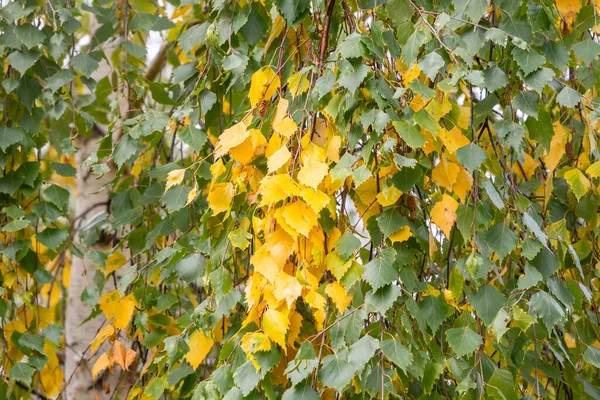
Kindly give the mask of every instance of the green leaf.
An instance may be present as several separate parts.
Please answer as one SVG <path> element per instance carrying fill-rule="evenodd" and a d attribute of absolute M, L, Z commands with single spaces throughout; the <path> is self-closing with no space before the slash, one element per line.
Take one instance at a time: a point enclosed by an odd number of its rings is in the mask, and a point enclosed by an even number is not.
<path fill-rule="evenodd" d="M 23 179 L 22 175 L 14 171 L 10 171 L 0 179 L 0 193 L 4 193 L 9 195 L 13 195 L 18 188 L 22 185 L 24 179 Z"/>
<path fill-rule="evenodd" d="M 591 39 L 587 39 L 578 42 L 572 45 L 571 48 L 577 57 L 578 57 L 586 64 L 591 64 L 600 54 L 600 44 Z"/>
<path fill-rule="evenodd" d="M 172 187 L 163 195 L 162 199 L 162 203 L 166 208 L 169 213 L 173 213 L 183 208 L 187 201 L 188 194 L 192 190 L 186 186 L 177 185 Z"/>
<path fill-rule="evenodd" d="M 69 191 L 57 185 L 53 184 L 46 188 L 43 192 L 44 197 L 50 202 L 62 210 L 65 210 L 69 200 L 69 195 L 70 197 Z"/>
<path fill-rule="evenodd" d="M 490 63 L 489 67 L 484 71 L 484 75 L 485 87 L 491 92 L 495 91 L 506 86 L 508 82 L 506 75 L 502 69 L 498 65 L 494 63 Z"/>
<path fill-rule="evenodd" d="M 349 35 L 339 44 L 338 49 L 339 54 L 344 58 L 361 58 L 367 54 L 366 47 L 362 40 L 362 36 L 357 32 L 353 32 L 353 33 Z"/>
<path fill-rule="evenodd" d="M 300 347 L 294 359 L 288 363 L 286 373 L 294 385 L 297 385 L 309 376 L 319 363 L 316 354 L 312 345 L 309 341 L 304 341 Z"/>
<path fill-rule="evenodd" d="M 367 167 L 365 165 L 361 165 L 361 166 L 355 169 L 352 173 L 355 188 L 357 188 L 369 179 L 372 175 L 371 170 Z"/>
<path fill-rule="evenodd" d="M 570 57 L 569 51 L 565 47 L 558 43 L 553 41 L 547 41 L 542 47 L 542 51 L 548 61 L 556 68 L 561 71 L 565 69 L 569 61 Z"/>
<path fill-rule="evenodd" d="M 510 371 L 496 368 L 490 378 L 489 384 L 486 388 L 486 393 L 490 395 L 490 397 L 496 400 L 516 399 L 519 398 L 516 381 Z"/>
<path fill-rule="evenodd" d="M 365 302 L 369 305 L 376 309 L 381 315 L 385 315 L 386 313 L 392 306 L 401 293 L 401 290 L 399 286 L 391 284 L 378 289 L 377 291 L 371 291 L 366 295 Z"/>
<path fill-rule="evenodd" d="M 559 104 L 565 107 L 569 108 L 573 108 L 578 105 L 581 100 L 581 94 L 578 92 L 567 86 L 565 86 L 558 95 L 556 99 Z"/>
<path fill-rule="evenodd" d="M 40 336 L 24 333 L 19 336 L 18 343 L 22 346 L 26 348 L 40 352 L 40 353 L 44 353 L 44 339 Z"/>
<path fill-rule="evenodd" d="M 198 25 L 193 25 L 188 28 L 184 33 L 180 35 L 178 41 L 181 47 L 188 56 L 192 56 L 191 51 L 196 45 L 201 45 L 205 41 L 206 33 L 210 24 L 211 23 L 205 22 Z"/>
<path fill-rule="evenodd" d="M 361 246 L 360 239 L 353 235 L 348 231 L 336 241 L 335 248 L 337 252 L 342 258 L 346 260 L 358 250 Z"/>
<path fill-rule="evenodd" d="M 464 327 L 462 328 L 457 328 L 449 329 L 446 333 L 446 337 L 449 345 L 455 353 L 458 358 L 472 353 L 480 347 L 483 342 L 481 336 L 468 327 Z"/>
<path fill-rule="evenodd" d="M 175 272 L 178 278 L 188 283 L 194 282 L 203 275 L 205 271 L 206 265 L 205 257 L 200 254 L 191 254 L 179 261 L 174 267 Z"/>
<path fill-rule="evenodd" d="M 338 80 L 338 84 L 352 92 L 356 90 L 364 80 L 371 69 L 366 65 L 362 63 L 358 62 L 354 64 L 350 63 L 348 60 L 342 59 L 338 64 L 341 72 Z"/>
<path fill-rule="evenodd" d="M 460 18 L 468 17 L 472 22 L 478 22 L 486 12 L 489 6 L 489 0 L 453 0 L 453 3 L 455 11 L 455 15 Z"/>
<path fill-rule="evenodd" d="M 523 143 L 523 139 L 525 138 L 526 134 L 525 127 L 517 122 L 512 122 L 508 120 L 504 120 L 493 124 L 496 134 L 503 144 L 507 145 L 516 150 L 520 149 Z"/>
<path fill-rule="evenodd" d="M 391 208 L 380 214 L 377 218 L 377 222 L 379 227 L 385 238 L 398 231 L 408 224 L 406 218 L 402 217 L 399 212 L 392 208 Z"/>
<path fill-rule="evenodd" d="M 46 228 L 45 230 L 37 234 L 36 238 L 39 242 L 53 251 L 57 251 L 62 244 L 66 241 L 69 235 L 67 231 L 59 229 L 51 228 Z"/>
<path fill-rule="evenodd" d="M 528 263 L 525 266 L 525 274 L 520 276 L 518 280 L 518 286 L 517 286 L 519 290 L 523 290 L 528 289 L 535 286 L 540 281 L 544 278 L 539 271 Z"/>
<path fill-rule="evenodd" d="M 405 141 L 407 145 L 414 148 L 418 148 L 423 146 L 426 142 L 425 136 L 417 130 L 415 126 L 405 121 L 394 121 L 393 125 L 399 136 Z"/>
<path fill-rule="evenodd" d="M 365 367 L 368 361 L 372 358 L 379 347 L 379 341 L 371 336 L 369 335 L 365 335 L 357 341 L 350 346 L 348 359 L 353 366 L 355 372 L 361 372 Z"/>
<path fill-rule="evenodd" d="M 390 18 L 395 25 L 399 26 L 403 24 L 409 20 L 414 12 L 409 0 L 389 0 L 386 5 L 386 10 Z"/>
<path fill-rule="evenodd" d="M 51 165 L 53 170 L 60 175 L 64 177 L 75 177 L 77 173 L 77 170 L 70 164 L 53 162 Z"/>
<path fill-rule="evenodd" d="M 26 385 L 30 385 L 32 380 L 33 375 L 35 371 L 30 365 L 22 362 L 19 362 L 13 366 L 10 371 L 9 376 L 10 379 L 20 382 Z"/>
<path fill-rule="evenodd" d="M 514 250 L 518 241 L 517 235 L 507 226 L 503 223 L 498 223 L 486 231 L 483 235 L 484 239 L 487 244 L 498 256 L 499 260 L 503 260 L 505 256 Z"/>
<path fill-rule="evenodd" d="M 486 152 L 479 146 L 474 143 L 470 143 L 456 150 L 456 155 L 458 159 L 465 168 L 470 171 L 473 171 L 479 168 L 482 163 L 486 160 L 487 156 Z"/>
<path fill-rule="evenodd" d="M 15 33 L 18 39 L 29 49 L 33 48 L 44 41 L 45 36 L 41 30 L 34 26 L 30 24 L 23 24 L 15 27 Z"/>
<path fill-rule="evenodd" d="M 26 220 L 18 219 L 19 220 L 14 220 L 10 222 L 2 227 L 1 231 L 6 232 L 14 232 L 19 231 L 25 228 L 30 225 L 30 221 Z"/>
<path fill-rule="evenodd" d="M 439 297 L 433 296 L 426 296 L 419 304 L 419 309 L 425 320 L 430 327 L 433 333 L 437 332 L 439 327 L 446 318 L 452 313 L 452 309 L 444 300 Z"/>
<path fill-rule="evenodd" d="M 380 250 L 378 254 L 368 263 L 364 266 L 363 279 L 369 283 L 374 290 L 391 283 L 398 278 L 398 271 L 394 264 L 396 252 L 393 248 L 385 248 Z"/>
<path fill-rule="evenodd" d="M 93 58 L 89 55 L 85 53 L 80 53 L 72 58 L 71 63 L 73 66 L 75 68 L 85 76 L 89 77 L 98 69 L 99 63 Z"/>
<path fill-rule="evenodd" d="M 49 324 L 44 330 L 44 337 L 49 340 L 53 343 L 59 346 L 61 338 L 64 331 L 64 328 L 60 326 L 53 324 Z"/>
<path fill-rule="evenodd" d="M 538 118 L 539 102 L 539 96 L 537 93 L 529 91 L 521 91 L 514 97 L 513 102 L 513 106 L 529 116 L 534 118 Z M 530 117 L 526 120 L 529 121 Z M 528 126 L 526 122 L 527 127 Z"/>
<path fill-rule="evenodd" d="M 114 161 L 120 169 L 126 162 L 131 162 L 137 154 L 143 147 L 139 142 L 128 134 L 125 134 L 118 143 L 115 148 L 113 152 L 112 157 Z"/>
<path fill-rule="evenodd" d="M 542 68 L 524 78 L 525 84 L 530 87 L 539 94 L 543 91 L 544 87 L 552 81 L 554 77 L 554 73 L 551 69 L 544 67 Z"/>
<path fill-rule="evenodd" d="M 479 288 L 479 289 L 475 294 L 471 294 L 469 301 L 475 311 L 487 326 L 491 326 L 491 325 L 499 310 L 503 307 L 506 300 L 505 296 L 493 286 L 487 284 Z"/>
<path fill-rule="evenodd" d="M 595 347 L 590 346 L 585 352 L 584 355 L 584 360 L 588 363 L 596 367 L 596 368 L 600 368 L 600 349 Z"/>
<path fill-rule="evenodd" d="M 61 70 L 45 80 L 52 92 L 56 92 L 58 90 L 63 86 L 72 81 L 76 77 L 76 73 L 70 70 Z"/>
<path fill-rule="evenodd" d="M 564 311 L 560 304 L 549 294 L 543 291 L 537 291 L 531 298 L 529 304 L 531 310 L 537 314 L 537 316 L 541 318 L 549 331 L 551 331 L 555 324 L 559 323 L 562 319 L 564 315 Z"/>
<path fill-rule="evenodd" d="M 0 147 L 4 152 L 9 147 L 15 144 L 20 143 L 23 139 L 23 134 L 21 130 L 16 128 L 12 128 L 3 126 L 0 129 Z"/>
<path fill-rule="evenodd" d="M 281 14 L 285 19 L 288 24 L 294 26 L 298 19 L 310 5 L 310 0 L 276 0 L 275 3 L 278 9 Z"/>
<path fill-rule="evenodd" d="M 35 64 L 40 57 L 41 53 L 35 50 L 24 49 L 12 52 L 7 58 L 9 64 L 17 70 L 22 75 L 30 68 Z"/>
<path fill-rule="evenodd" d="M 434 135 L 438 133 L 441 127 L 435 119 L 427 112 L 424 107 L 415 113 L 413 117 L 416 123 L 424 129 L 430 132 Z"/>
<path fill-rule="evenodd" d="M 320 400 L 320 398 L 316 391 L 312 388 L 308 382 L 305 382 L 299 385 L 294 386 L 283 393 L 282 400 Z"/>
<path fill-rule="evenodd" d="M 336 353 L 324 357 L 321 368 L 319 371 L 319 377 L 324 386 L 332 388 L 339 392 L 343 391 L 346 386 L 350 383 L 355 373 L 355 369 L 352 363 L 348 359 L 349 354 L 347 349 L 342 349 Z"/>
<path fill-rule="evenodd" d="M 512 52 L 513 57 L 526 76 L 542 67 L 545 62 L 545 57 L 543 56 L 533 49 L 525 50 L 515 47 Z"/>
<path fill-rule="evenodd" d="M 439 70 L 446 64 L 444 60 L 437 52 L 433 52 L 428 54 L 424 57 L 418 62 L 419 69 L 428 77 L 433 80 L 436 76 Z"/>
<path fill-rule="evenodd" d="M 391 339 L 380 342 L 380 346 L 381 350 L 386 357 L 400 368 L 405 372 L 408 372 L 408 368 L 409 368 L 413 361 L 413 357 L 409 349 L 404 346 L 394 339 Z"/>

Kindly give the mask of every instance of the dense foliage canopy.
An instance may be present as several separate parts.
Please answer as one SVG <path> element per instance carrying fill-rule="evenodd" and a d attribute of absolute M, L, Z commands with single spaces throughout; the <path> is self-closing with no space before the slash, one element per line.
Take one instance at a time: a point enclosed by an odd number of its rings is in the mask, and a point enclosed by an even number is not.
<path fill-rule="evenodd" d="M 600 153 L 597 146 L 600 113 L 599 6 L 592 0 L 212 0 L 3 0 L 0 12 L 0 56 L 3 68 L 0 88 L 1 318 L 0 398 L 61 397 L 73 378 L 64 373 L 66 298 L 70 284 L 83 277 L 69 273 L 73 258 L 85 258 L 96 266 L 80 299 L 91 318 L 106 320 L 100 332 L 93 332 L 82 360 L 92 358 L 87 378 L 99 396 L 115 396 L 116 386 L 101 382 L 111 375 L 127 389 L 116 397 L 133 399 L 346 398 L 600 398 L 600 209 Z M 102 189 L 108 200 L 76 216 L 76 179 L 91 179 L 110 177 Z M 74 156 L 84 143 L 97 143 L 97 150 L 78 163 Z"/>

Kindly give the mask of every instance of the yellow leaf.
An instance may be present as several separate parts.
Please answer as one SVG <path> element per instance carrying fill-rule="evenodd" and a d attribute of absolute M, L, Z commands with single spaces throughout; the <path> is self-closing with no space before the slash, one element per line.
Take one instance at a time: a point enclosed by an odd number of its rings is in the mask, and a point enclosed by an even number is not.
<path fill-rule="evenodd" d="M 215 147 L 215 157 L 218 158 L 228 153 L 232 148 L 237 146 L 244 142 L 250 135 L 250 133 L 247 128 L 244 122 L 240 122 L 235 125 L 227 129 L 219 136 L 218 141 Z"/>
<path fill-rule="evenodd" d="M 465 169 L 461 166 L 458 166 L 460 170 L 455 184 L 453 185 L 452 190 L 458 197 L 464 203 L 467 193 L 471 190 L 473 179 L 470 173 Z"/>
<path fill-rule="evenodd" d="M 241 144 L 230 149 L 229 153 L 233 159 L 245 165 L 251 162 L 254 158 L 262 153 L 266 144 L 266 139 L 259 129 L 250 129 L 250 135 Z"/>
<path fill-rule="evenodd" d="M 398 242 L 403 242 L 407 240 L 411 237 L 412 237 L 412 233 L 409 227 L 410 226 L 405 226 L 396 232 L 392 233 L 389 237 L 389 238 L 392 243 L 392 244 Z"/>
<path fill-rule="evenodd" d="M 458 202 L 448 195 L 444 193 L 442 200 L 436 203 L 431 211 L 430 215 L 432 220 L 446 235 L 448 238 L 450 235 L 450 231 L 456 219 L 456 211 L 458 207 Z"/>
<path fill-rule="evenodd" d="M 281 33 L 283 31 L 285 24 L 285 22 L 281 15 L 277 15 L 272 27 L 271 32 L 269 36 L 265 45 L 264 51 L 266 53 L 273 42 Z"/>
<path fill-rule="evenodd" d="M 458 165 L 452 162 L 448 161 L 445 155 L 433 170 L 431 178 L 433 182 L 440 186 L 445 188 L 448 190 L 452 190 L 453 187 L 457 180 L 460 169 Z"/>
<path fill-rule="evenodd" d="M 120 251 L 116 250 L 107 258 L 104 272 L 105 276 L 109 275 L 112 272 L 117 270 L 127 262 L 126 258 Z"/>
<path fill-rule="evenodd" d="M 418 78 L 421 72 L 418 66 L 415 62 L 412 66 L 407 72 L 403 74 L 403 83 L 405 87 L 408 87 L 408 84 Z"/>
<path fill-rule="evenodd" d="M 268 172 L 271 173 L 275 172 L 286 164 L 291 158 L 291 154 L 286 146 L 283 146 L 272 155 L 268 159 L 267 164 L 268 168 Z"/>
<path fill-rule="evenodd" d="M 347 293 L 343 286 L 337 281 L 328 284 L 325 291 L 328 296 L 332 299 L 337 308 L 340 313 L 344 313 L 345 310 L 350 303 L 352 299 L 351 295 Z"/>
<path fill-rule="evenodd" d="M 288 139 L 297 131 L 298 127 L 295 121 L 291 118 L 286 116 L 280 121 L 273 125 L 274 131 L 280 135 Z"/>
<path fill-rule="evenodd" d="M 278 229 L 267 236 L 266 242 L 257 250 L 251 258 L 250 262 L 255 267 L 255 271 L 259 273 L 272 283 L 274 283 L 279 273 L 283 268 L 287 260 L 294 251 L 295 239 L 282 229 Z"/>
<path fill-rule="evenodd" d="M 244 338 L 249 337 L 245 340 L 247 341 L 246 348 L 242 347 L 247 354 L 250 351 L 253 353 L 260 351 L 271 351 L 271 343 L 267 335 L 263 333 L 259 332 L 253 332 L 251 333 L 247 333 Z M 246 351 L 247 348 L 249 351 Z"/>
<path fill-rule="evenodd" d="M 128 370 L 135 360 L 137 356 L 137 355 L 136 351 L 130 348 L 131 349 L 127 349 L 125 360 L 125 369 Z"/>
<path fill-rule="evenodd" d="M 317 213 L 318 213 L 325 207 L 329 204 L 330 198 L 327 194 L 317 189 L 314 189 L 310 187 L 305 187 L 301 189 L 301 196 L 308 205 Z"/>
<path fill-rule="evenodd" d="M 278 301 L 285 300 L 288 307 L 301 295 L 302 291 L 302 287 L 296 278 L 290 275 L 283 271 L 280 272 L 275 280 L 275 287 L 274 294 Z"/>
<path fill-rule="evenodd" d="M 548 153 L 544 158 L 544 162 L 546 166 L 550 173 L 557 167 L 560 161 L 565 153 L 565 146 L 568 138 L 566 133 L 562 125 L 558 121 L 554 125 L 554 135 L 551 141 L 550 151 Z"/>
<path fill-rule="evenodd" d="M 317 222 L 318 217 L 311 207 L 302 201 L 298 200 L 295 202 L 284 207 L 282 215 L 288 225 L 298 233 L 306 237 L 308 237 L 310 230 L 319 223 Z"/>
<path fill-rule="evenodd" d="M 298 174 L 298 181 L 304 185 L 312 187 L 316 189 L 328 173 L 328 167 L 326 163 L 322 162 L 314 161 L 311 158 L 304 163 Z"/>
<path fill-rule="evenodd" d="M 196 198 L 197 194 L 197 189 L 195 186 L 188 194 L 187 198 L 186 203 L 185 205 L 187 206 Z"/>
<path fill-rule="evenodd" d="M 571 169 L 564 174 L 564 178 L 570 186 L 578 201 L 589 191 L 591 187 L 591 183 L 583 173 L 578 169 Z"/>
<path fill-rule="evenodd" d="M 296 339 L 299 336 L 302 325 L 302 321 L 303 319 L 301 314 L 295 311 L 291 312 L 289 317 L 290 323 L 288 335 L 287 340 L 288 345 L 293 345 Z"/>
<path fill-rule="evenodd" d="M 210 166 L 210 169 L 211 175 L 213 179 L 214 180 L 218 179 L 223 173 L 225 173 L 226 169 L 223 163 L 222 159 L 220 159 L 214 163 Z"/>
<path fill-rule="evenodd" d="M 442 142 L 450 154 L 454 154 L 456 150 L 470 143 L 469 139 L 466 137 L 458 127 L 455 127 L 449 131 L 443 129 L 438 133 L 438 137 L 442 140 Z"/>
<path fill-rule="evenodd" d="M 177 169 L 168 173 L 167 178 L 166 186 L 165 187 L 165 192 L 169 190 L 172 186 L 179 185 L 182 183 L 185 175 L 186 169 Z"/>
<path fill-rule="evenodd" d="M 90 345 L 92 352 L 93 353 L 95 353 L 97 349 L 104 341 L 115 333 L 115 330 L 113 326 L 109 324 L 103 327 L 92 341 Z"/>
<path fill-rule="evenodd" d="M 188 346 L 189 346 L 189 350 L 186 354 L 184 358 L 189 362 L 193 369 L 197 369 L 198 367 L 206 357 L 210 351 L 214 343 L 214 341 L 211 337 L 204 334 L 204 332 L 198 330 L 194 332 L 190 335 Z"/>
<path fill-rule="evenodd" d="M 289 324 L 288 316 L 282 312 L 272 309 L 268 309 L 264 314 L 262 320 L 262 329 L 272 341 L 280 345 L 282 349 L 286 350 L 286 342 L 285 338 Z"/>
<path fill-rule="evenodd" d="M 102 310 L 109 321 L 114 318 L 113 326 L 117 329 L 122 329 L 127 326 L 135 310 L 136 302 L 132 294 L 122 298 L 117 290 L 103 294 L 99 302 L 100 309 Z"/>
<path fill-rule="evenodd" d="M 289 102 L 284 98 L 280 98 L 276 110 L 275 114 L 272 121 L 272 124 L 275 125 L 277 124 L 284 119 L 287 115 L 288 106 Z"/>
<path fill-rule="evenodd" d="M 381 206 L 385 207 L 390 205 L 395 204 L 402 194 L 402 192 L 398 189 L 394 185 L 384 187 L 382 191 L 376 196 L 377 200 Z"/>
<path fill-rule="evenodd" d="M 261 101 L 268 100 L 273 96 L 280 86 L 280 78 L 275 73 L 271 67 L 267 66 L 254 73 L 251 79 L 251 83 L 249 93 L 249 98 L 252 108 L 256 107 Z"/>
<path fill-rule="evenodd" d="M 291 95 L 294 100 L 298 95 L 299 95 L 307 91 L 310 85 L 310 83 L 306 77 L 306 74 L 302 73 L 302 70 L 290 76 L 287 83 Z"/>
<path fill-rule="evenodd" d="M 582 6 L 581 0 L 556 0 L 556 5 L 559 12 L 563 17 L 567 23 L 567 24 L 571 25 Z"/>
<path fill-rule="evenodd" d="M 298 196 L 300 195 L 300 191 L 296 183 L 286 174 L 277 174 L 279 175 L 267 176 L 261 180 L 259 191 L 262 197 L 260 206 L 270 205 L 276 203 L 289 197 Z"/>
<path fill-rule="evenodd" d="M 340 255 L 336 252 L 330 252 L 327 256 L 325 260 L 327 267 L 338 280 L 342 279 L 352 264 L 352 259 L 346 261 L 342 259 Z"/>
<path fill-rule="evenodd" d="M 235 194 L 235 188 L 231 182 L 225 182 L 221 183 L 213 184 L 209 192 L 207 199 L 209 206 L 213 211 L 215 215 L 225 211 L 228 211 L 230 208 L 232 200 Z"/>
<path fill-rule="evenodd" d="M 329 160 L 336 163 L 339 162 L 340 156 L 339 154 L 341 145 L 341 136 L 334 135 L 331 139 L 327 147 L 327 152 L 326 150 L 327 157 Z"/>
<path fill-rule="evenodd" d="M 93 381 L 96 381 L 99 375 L 110 366 L 110 362 L 106 354 L 102 354 L 96 361 L 93 366 L 91 370 L 91 373 Z"/>
<path fill-rule="evenodd" d="M 587 168 L 586 173 L 592 177 L 592 178 L 596 178 L 600 176 L 600 161 L 598 161 L 591 165 Z"/>
<path fill-rule="evenodd" d="M 44 368 L 40 374 L 40 382 L 43 389 L 44 393 L 48 398 L 52 398 L 59 394 L 62 388 L 64 380 L 64 373 L 59 366 L 50 366 L 49 362 Z"/>
<path fill-rule="evenodd" d="M 113 362 L 121 367 L 121 368 L 124 372 L 126 369 L 126 361 L 127 351 L 125 347 L 122 343 L 117 340 L 113 345 L 112 354 L 113 358 Z"/>

